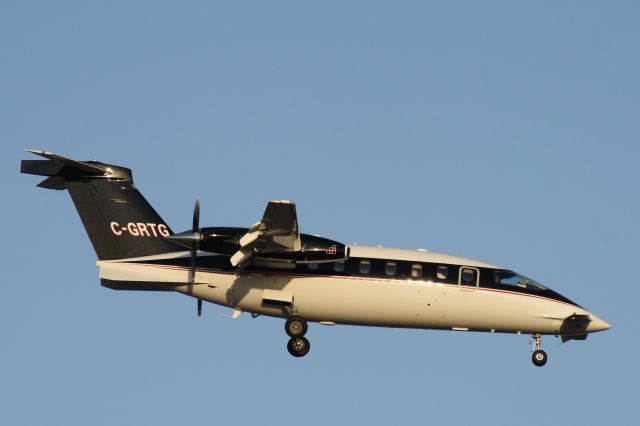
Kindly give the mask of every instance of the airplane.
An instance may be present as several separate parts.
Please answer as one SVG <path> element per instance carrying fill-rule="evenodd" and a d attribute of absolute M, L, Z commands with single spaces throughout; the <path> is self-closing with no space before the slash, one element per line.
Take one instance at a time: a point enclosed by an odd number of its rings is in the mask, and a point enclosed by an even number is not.
<path fill-rule="evenodd" d="M 537 366 L 546 365 L 548 356 L 541 346 L 542 335 L 559 336 L 562 341 L 585 340 L 588 334 L 609 329 L 611 325 L 562 295 L 514 271 L 481 261 L 423 250 L 410 250 L 345 244 L 322 237 L 300 233 L 295 203 L 285 200 L 269 201 L 260 221 L 249 227 L 199 227 L 200 206 L 196 200 L 191 229 L 175 234 L 136 188 L 129 168 L 93 161 L 78 161 L 40 150 L 26 150 L 46 160 L 22 160 L 20 172 L 47 177 L 36 186 L 56 190 L 68 190 L 96 253 L 101 285 L 113 290 L 175 291 L 197 299 L 197 316 L 201 315 L 203 301 L 231 308 L 235 319 L 244 312 L 285 319 L 285 331 L 288 336 L 287 349 L 296 358 L 309 354 L 310 342 L 305 336 L 310 323 L 501 333 L 529 334 L 533 337 L 532 362 Z"/>

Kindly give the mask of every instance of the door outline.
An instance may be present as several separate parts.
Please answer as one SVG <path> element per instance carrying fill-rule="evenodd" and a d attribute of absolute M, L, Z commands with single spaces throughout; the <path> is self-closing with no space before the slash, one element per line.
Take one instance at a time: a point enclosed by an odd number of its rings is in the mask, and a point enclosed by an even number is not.
<path fill-rule="evenodd" d="M 460 266 L 459 272 L 458 283 L 459 288 L 466 290 L 474 290 L 478 288 L 479 286 L 479 281 L 480 271 L 479 269 L 475 267 L 465 266 Z M 467 285 L 462 283 L 462 278 L 463 272 L 465 269 L 469 270 L 473 270 L 475 273 L 475 285 Z"/>

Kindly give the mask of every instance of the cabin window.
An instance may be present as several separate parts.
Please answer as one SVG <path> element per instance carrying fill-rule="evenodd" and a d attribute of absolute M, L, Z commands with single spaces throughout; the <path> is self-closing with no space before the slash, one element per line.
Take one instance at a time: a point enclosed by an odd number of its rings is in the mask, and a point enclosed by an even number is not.
<path fill-rule="evenodd" d="M 369 274 L 371 270 L 371 262 L 367 260 L 362 260 L 359 265 L 359 272 L 362 274 Z"/>
<path fill-rule="evenodd" d="M 476 286 L 477 284 L 477 270 L 469 268 L 462 268 L 460 277 L 460 281 L 461 285 L 470 286 Z"/>
<path fill-rule="evenodd" d="M 343 272 L 345 268 L 345 262 L 343 261 L 337 261 L 339 262 L 334 262 L 334 271 L 337 272 Z"/>
<path fill-rule="evenodd" d="M 308 269 L 314 271 L 318 270 L 319 268 L 319 264 L 317 263 L 309 263 L 308 265 Z"/>
<path fill-rule="evenodd" d="M 394 262 L 387 262 L 385 266 L 385 274 L 388 276 L 393 276 L 396 274 L 397 268 L 397 264 Z"/>
<path fill-rule="evenodd" d="M 411 270 L 410 274 L 412 278 L 420 278 L 422 275 L 422 266 L 419 264 L 414 264 L 411 266 Z"/>
<path fill-rule="evenodd" d="M 437 268 L 437 273 L 436 275 L 439 280 L 446 280 L 448 276 L 448 267 L 443 265 L 439 265 Z"/>

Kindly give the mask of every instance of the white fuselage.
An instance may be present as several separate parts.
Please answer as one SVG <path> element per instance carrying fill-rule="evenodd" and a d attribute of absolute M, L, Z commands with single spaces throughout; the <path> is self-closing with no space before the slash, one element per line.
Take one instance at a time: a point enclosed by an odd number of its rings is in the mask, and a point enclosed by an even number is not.
<path fill-rule="evenodd" d="M 531 294 L 525 294 L 502 289 L 464 286 L 457 284 L 445 284 L 427 280 L 386 277 L 374 277 L 300 274 L 286 268 L 279 270 L 259 273 L 213 270 L 198 268 L 193 287 L 187 285 L 189 268 L 184 266 L 159 265 L 155 263 L 145 263 L 146 259 L 155 261 L 179 257 L 189 257 L 189 252 L 139 258 L 98 262 L 101 278 L 114 281 L 155 283 L 159 286 L 227 307 L 256 314 L 282 317 L 287 316 L 282 304 L 290 304 L 293 313 L 313 322 L 375 326 L 519 333 L 559 334 L 563 321 L 573 315 L 588 315 L 591 320 L 586 332 L 605 330 L 609 325 L 581 307 L 565 302 Z M 470 267 L 499 268 L 493 265 L 473 260 L 429 252 L 358 246 L 351 246 L 351 257 L 454 264 Z"/>

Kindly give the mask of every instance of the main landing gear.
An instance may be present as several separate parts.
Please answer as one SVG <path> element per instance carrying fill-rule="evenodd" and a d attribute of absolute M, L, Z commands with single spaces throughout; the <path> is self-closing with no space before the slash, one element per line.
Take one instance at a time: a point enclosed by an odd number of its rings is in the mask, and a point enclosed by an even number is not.
<path fill-rule="evenodd" d="M 303 357 L 310 351 L 310 343 L 304 336 L 308 329 L 307 321 L 301 317 L 297 316 L 293 316 L 288 318 L 285 324 L 285 331 L 290 338 L 287 345 L 287 348 L 290 354 L 295 357 Z"/>
<path fill-rule="evenodd" d="M 534 341 L 534 350 L 532 354 L 532 360 L 533 364 L 539 367 L 544 366 L 547 362 L 548 357 L 545 351 L 541 349 L 541 342 L 542 334 L 532 334 Z"/>

